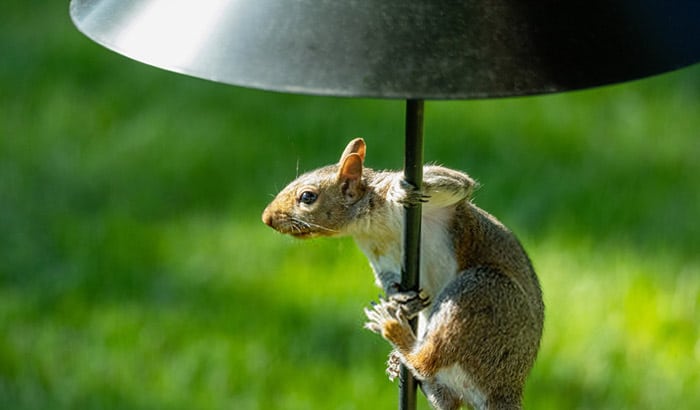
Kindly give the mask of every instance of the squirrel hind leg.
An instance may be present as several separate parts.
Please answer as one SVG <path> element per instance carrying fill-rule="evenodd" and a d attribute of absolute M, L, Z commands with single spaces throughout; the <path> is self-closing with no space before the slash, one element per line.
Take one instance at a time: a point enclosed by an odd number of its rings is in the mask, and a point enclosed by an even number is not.
<path fill-rule="evenodd" d="M 450 339 L 444 350 L 454 352 L 459 366 L 448 368 L 438 378 L 459 391 L 460 386 L 464 387 L 463 395 L 476 409 L 520 409 L 524 382 L 535 358 L 540 336 L 541 326 L 531 312 L 527 297 L 522 290 L 509 276 L 494 268 L 477 267 L 463 271 L 450 283 L 436 299 L 436 305 L 452 306 L 452 315 L 443 319 L 437 318 L 438 310 L 428 323 L 453 320 Z M 430 325 L 426 336 L 430 336 Z"/>

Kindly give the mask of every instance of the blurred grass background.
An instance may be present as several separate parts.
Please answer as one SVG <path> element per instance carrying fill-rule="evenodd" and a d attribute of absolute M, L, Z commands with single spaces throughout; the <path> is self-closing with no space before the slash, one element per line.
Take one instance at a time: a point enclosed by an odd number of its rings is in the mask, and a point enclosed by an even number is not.
<path fill-rule="evenodd" d="M 383 374 L 388 345 L 362 328 L 362 307 L 377 296 L 368 264 L 349 239 L 298 242 L 277 234 L 259 222 L 260 212 L 275 192 L 299 172 L 335 161 L 349 138 L 362 135 L 368 142 L 368 165 L 377 168 L 401 167 L 403 103 L 280 95 L 225 86 L 170 73 L 127 60 L 92 43 L 74 29 L 67 16 L 68 2 L 4 1 L 0 45 L 0 409 L 395 409 L 396 389 Z M 426 159 L 466 171 L 483 183 L 474 201 L 512 227 L 527 248 L 542 280 L 548 310 L 542 350 L 527 386 L 526 407 L 532 409 L 696 409 L 700 401 L 700 66 L 646 80 L 586 91 L 533 98 L 462 102 L 429 102 L 426 106 Z"/>

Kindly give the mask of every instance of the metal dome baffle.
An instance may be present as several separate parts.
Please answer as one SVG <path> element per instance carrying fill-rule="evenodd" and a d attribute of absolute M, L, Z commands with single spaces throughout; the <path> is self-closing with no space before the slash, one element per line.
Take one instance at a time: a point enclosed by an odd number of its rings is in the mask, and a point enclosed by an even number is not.
<path fill-rule="evenodd" d="M 228 84 L 284 92 L 334 96 L 406 99 L 405 180 L 419 187 L 422 179 L 422 142 L 423 100 L 487 98 L 557 92 L 635 79 L 693 64 L 700 59 L 700 2 L 693 0 L 575 0 L 564 2 L 553 0 L 285 0 L 71 0 L 70 15 L 78 28 L 97 43 L 134 59 L 169 70 Z M 407 208 L 404 216 L 403 287 L 417 289 L 421 208 Z M 415 408 L 415 383 L 404 369 L 401 382 L 400 409 Z"/>

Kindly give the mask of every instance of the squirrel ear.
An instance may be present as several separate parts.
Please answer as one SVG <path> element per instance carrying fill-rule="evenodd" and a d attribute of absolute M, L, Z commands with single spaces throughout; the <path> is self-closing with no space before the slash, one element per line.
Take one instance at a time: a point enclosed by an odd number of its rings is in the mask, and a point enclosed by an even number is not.
<path fill-rule="evenodd" d="M 339 169 L 338 180 L 340 183 L 342 193 L 346 200 L 352 203 L 360 199 L 364 192 L 364 188 L 362 182 L 362 172 L 363 168 L 362 161 L 362 157 L 357 153 L 351 153 L 343 159 Z"/>
<path fill-rule="evenodd" d="M 362 175 L 363 163 L 362 158 L 359 154 L 355 153 L 351 153 L 343 157 L 340 166 L 338 176 L 339 180 L 360 180 Z"/>
<path fill-rule="evenodd" d="M 357 138 L 349 142 L 341 156 L 340 160 L 341 166 L 344 159 L 351 154 L 357 154 L 360 158 L 362 163 L 365 159 L 366 145 L 362 138 Z"/>

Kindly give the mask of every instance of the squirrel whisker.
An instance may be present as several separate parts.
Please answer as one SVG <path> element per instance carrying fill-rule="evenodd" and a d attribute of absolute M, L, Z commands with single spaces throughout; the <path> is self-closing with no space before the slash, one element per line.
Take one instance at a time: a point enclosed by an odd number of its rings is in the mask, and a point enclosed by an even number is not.
<path fill-rule="evenodd" d="M 321 225 L 309 222 L 301 219 L 297 217 L 293 217 L 291 219 L 293 222 L 297 222 L 303 225 L 304 227 L 309 228 L 315 228 L 320 229 L 324 231 L 333 233 L 337 233 L 340 231 L 325 227 Z"/>

